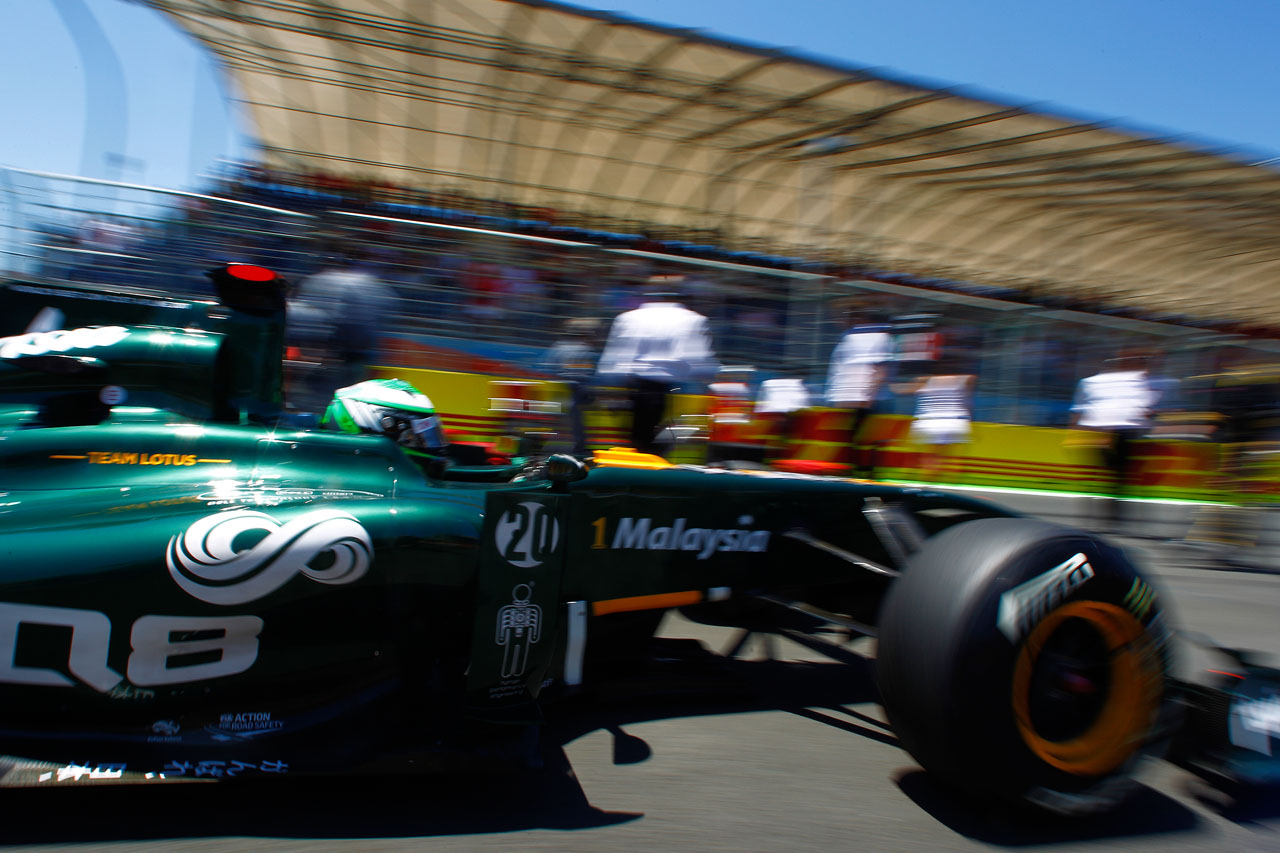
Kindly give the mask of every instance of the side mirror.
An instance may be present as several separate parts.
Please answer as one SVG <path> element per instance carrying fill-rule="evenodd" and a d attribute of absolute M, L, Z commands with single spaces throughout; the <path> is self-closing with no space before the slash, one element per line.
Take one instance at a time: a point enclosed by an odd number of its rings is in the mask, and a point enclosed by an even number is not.
<path fill-rule="evenodd" d="M 570 483 L 579 481 L 587 477 L 589 470 L 584 462 L 569 454 L 553 454 L 547 460 L 544 466 L 544 476 L 559 488 L 563 488 Z"/>

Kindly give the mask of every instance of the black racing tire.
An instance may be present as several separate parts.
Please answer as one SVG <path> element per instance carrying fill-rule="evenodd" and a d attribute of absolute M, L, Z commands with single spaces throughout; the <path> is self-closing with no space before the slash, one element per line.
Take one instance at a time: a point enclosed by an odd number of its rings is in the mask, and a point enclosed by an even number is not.
<path fill-rule="evenodd" d="M 1031 518 L 996 518 L 962 523 L 927 540 L 886 596 L 880 615 L 877 675 L 882 704 L 901 744 L 934 778 L 973 793 L 996 796 L 1068 815 L 1113 809 L 1136 785 L 1131 777 L 1144 756 L 1160 751 L 1168 738 L 1170 698 L 1170 630 L 1157 594 L 1121 550 L 1090 534 Z"/>

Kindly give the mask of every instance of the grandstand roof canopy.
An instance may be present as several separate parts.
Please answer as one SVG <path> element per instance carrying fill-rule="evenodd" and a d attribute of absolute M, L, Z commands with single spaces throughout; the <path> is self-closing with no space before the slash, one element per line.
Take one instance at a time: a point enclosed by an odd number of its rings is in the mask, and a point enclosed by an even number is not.
<path fill-rule="evenodd" d="M 597 216 L 625 227 L 663 227 L 707 236 L 722 245 L 1107 301 L 1142 308 L 1280 328 L 1280 172 L 1239 155 L 893 79 L 863 70 L 540 0 L 148 0 L 208 46 L 228 68 L 254 122 L 267 167 L 331 173 Z"/>

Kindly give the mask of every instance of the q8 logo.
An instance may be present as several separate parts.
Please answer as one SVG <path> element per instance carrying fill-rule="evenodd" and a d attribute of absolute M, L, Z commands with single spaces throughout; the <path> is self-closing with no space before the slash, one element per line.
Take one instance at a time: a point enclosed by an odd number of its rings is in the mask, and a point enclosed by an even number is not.
<path fill-rule="evenodd" d="M 532 501 L 525 501 L 507 509 L 499 519 L 495 528 L 495 543 L 502 558 L 514 566 L 528 568 L 540 565 L 553 553 L 558 545 L 560 531 L 558 522 L 545 505 Z"/>

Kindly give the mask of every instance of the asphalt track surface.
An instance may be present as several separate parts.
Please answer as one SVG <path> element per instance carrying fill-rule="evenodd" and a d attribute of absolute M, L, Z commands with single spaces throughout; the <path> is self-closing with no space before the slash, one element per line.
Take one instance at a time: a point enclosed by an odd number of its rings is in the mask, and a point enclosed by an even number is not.
<path fill-rule="evenodd" d="M 659 684 L 631 686 L 560 714 L 545 732 L 546 770 L 514 776 L 279 781 L 237 786 L 202 785 L 1 790 L 0 845 L 11 849 L 263 851 L 497 850 L 646 851 L 968 850 L 1051 847 L 1056 850 L 1280 850 L 1280 794 L 1233 803 L 1174 766 L 1158 761 L 1144 769 L 1142 789 L 1120 812 L 1102 818 L 1063 820 L 1024 813 L 984 799 L 979 792 L 958 793 L 938 786 L 898 747 L 874 700 L 870 639 L 844 644 L 838 660 L 785 640 L 753 637 L 732 662 L 675 664 Z M 1280 657 L 1280 574 L 1221 570 L 1190 549 L 1135 539 L 1120 539 L 1157 579 L 1183 628 Z M 734 632 L 669 618 L 662 631 L 666 636 L 695 638 L 710 650 L 723 651 L 739 639 Z"/>

